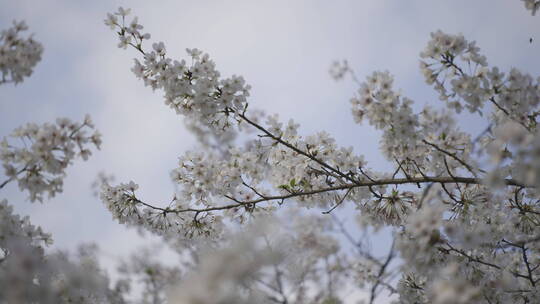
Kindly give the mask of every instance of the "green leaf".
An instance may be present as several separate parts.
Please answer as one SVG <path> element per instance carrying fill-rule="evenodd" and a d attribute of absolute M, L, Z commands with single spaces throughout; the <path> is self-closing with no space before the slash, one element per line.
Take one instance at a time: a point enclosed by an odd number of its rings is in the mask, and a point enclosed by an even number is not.
<path fill-rule="evenodd" d="M 444 131 L 440 136 L 441 139 L 444 140 L 445 140 L 447 135 L 446 134 Z"/>
<path fill-rule="evenodd" d="M 297 186 L 296 185 L 296 180 L 293 178 L 290 182 L 290 186 L 293 187 Z"/>

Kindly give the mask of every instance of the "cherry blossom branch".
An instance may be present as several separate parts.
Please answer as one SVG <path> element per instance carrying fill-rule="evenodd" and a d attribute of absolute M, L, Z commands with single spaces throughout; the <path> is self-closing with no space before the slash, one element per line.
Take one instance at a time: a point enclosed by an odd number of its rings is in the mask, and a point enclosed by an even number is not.
<path fill-rule="evenodd" d="M 527 239 L 518 241 L 510 242 L 506 240 L 504 240 L 506 247 L 513 246 L 519 246 L 540 241 L 540 235 L 537 235 L 537 236 Z"/>
<path fill-rule="evenodd" d="M 466 258 L 470 261 L 474 262 L 490 267 L 498 269 L 502 269 L 502 267 L 500 266 L 483 260 L 478 257 L 473 256 L 468 254 L 464 251 L 460 249 L 455 248 L 449 244 L 447 242 L 446 245 L 450 248 L 439 248 L 440 252 L 447 253 L 454 252 L 465 257 Z"/>
<path fill-rule="evenodd" d="M 520 248 L 522 252 L 522 258 L 527 270 L 527 276 L 532 286 L 536 286 L 536 282 L 533 278 L 532 272 L 535 270 L 531 270 L 531 266 L 527 255 L 527 249 L 523 244 Z"/>
<path fill-rule="evenodd" d="M 459 66 L 455 64 L 454 60 L 455 58 L 456 57 L 449 53 L 447 54 L 442 54 L 442 56 L 440 56 L 444 59 L 440 62 L 443 64 L 448 67 L 452 67 L 453 68 L 457 71 L 459 72 L 460 76 L 465 76 L 466 74 Z"/>
<path fill-rule="evenodd" d="M 15 176 L 13 176 L 9 178 L 0 184 L 0 189 L 1 189 L 5 186 L 10 182 L 14 180 L 17 175 L 27 170 L 28 165 L 27 165 L 22 168 L 22 169 L 17 172 L 16 172 Z"/>
<path fill-rule="evenodd" d="M 376 281 L 374 285 L 372 286 L 370 294 L 370 299 L 369 304 L 373 304 L 374 301 L 376 297 L 376 292 L 378 287 L 381 283 L 387 267 L 388 267 L 391 261 L 394 258 L 395 254 L 394 249 L 395 243 L 395 239 L 392 243 L 392 244 L 387 257 L 379 270 L 379 271 L 376 277 Z"/>
<path fill-rule="evenodd" d="M 0 184 L 0 189 L 1 189 L 5 186 L 14 179 L 12 178 L 10 178 L 6 180 Z"/>
<path fill-rule="evenodd" d="M 483 179 L 464 177 L 432 177 L 427 176 L 423 177 L 407 178 L 383 179 L 358 182 L 351 184 L 347 184 L 308 191 L 294 192 L 284 195 L 279 195 L 263 196 L 258 199 L 246 201 L 242 201 L 226 195 L 227 198 L 236 202 L 235 204 L 202 208 L 194 208 L 174 209 L 157 207 L 139 200 L 135 196 L 130 197 L 134 203 L 140 204 L 153 209 L 159 210 L 165 213 L 180 213 L 193 212 L 197 213 L 224 210 L 248 206 L 252 207 L 257 204 L 262 202 L 278 200 L 280 201 L 301 196 L 306 196 L 341 190 L 350 190 L 356 188 L 389 185 L 415 184 L 426 183 L 439 183 L 443 184 L 450 183 L 473 184 L 480 185 L 484 183 Z M 505 184 L 509 186 L 527 187 L 512 179 L 504 179 Z"/>
<path fill-rule="evenodd" d="M 490 267 L 500 270 L 504 269 L 504 267 L 498 265 L 490 262 L 488 262 L 478 257 L 471 255 L 464 251 L 460 249 L 456 248 L 452 246 L 448 243 L 445 244 L 450 248 L 438 248 L 441 252 L 446 253 L 454 252 L 466 258 L 470 261 L 474 262 Z M 525 275 L 521 273 L 514 271 L 509 271 L 516 277 L 517 277 L 525 279 L 532 283 L 530 284 L 534 286 L 537 281 L 534 281 L 529 272 L 529 275 Z"/>
<path fill-rule="evenodd" d="M 502 242 L 512 247 L 514 247 L 520 250 L 522 254 L 522 256 L 523 262 L 527 270 L 527 274 L 526 277 L 534 288 L 536 284 L 540 279 L 536 280 L 534 280 L 533 275 L 532 273 L 540 266 L 538 265 L 533 268 L 531 268 L 531 266 L 527 253 L 528 248 L 526 248 L 524 243 L 521 243 L 517 244 L 503 239 Z"/>
<path fill-rule="evenodd" d="M 439 146 L 424 139 L 421 141 L 434 148 L 438 151 L 449 156 L 460 163 L 462 165 L 470 172 L 473 176 L 478 177 L 476 173 L 471 166 L 464 161 L 458 157 L 457 157 L 455 153 L 452 153 L 441 148 Z M 481 172 L 484 170 L 480 170 Z"/>
<path fill-rule="evenodd" d="M 492 103 L 500 110 L 508 116 L 510 116 L 510 113 L 505 109 L 497 103 L 494 97 L 495 96 L 493 96 L 489 98 L 489 101 Z"/>
<path fill-rule="evenodd" d="M 281 139 L 280 137 L 276 136 L 260 125 L 246 117 L 243 113 L 235 112 L 236 114 L 249 124 L 257 129 L 261 131 L 267 136 L 271 138 L 277 142 L 287 147 L 297 153 L 304 156 L 309 158 L 323 167 L 339 175 L 339 176 L 356 184 L 359 182 L 348 175 L 347 175 L 323 161 L 308 153 L 302 150 L 290 143 Z M 230 109 L 232 113 L 235 110 Z"/>
<path fill-rule="evenodd" d="M 353 188 L 349 188 L 347 191 L 333 207 L 326 211 L 322 212 L 324 214 L 328 214 L 330 213 L 343 203 L 343 202 L 349 194 Z"/>

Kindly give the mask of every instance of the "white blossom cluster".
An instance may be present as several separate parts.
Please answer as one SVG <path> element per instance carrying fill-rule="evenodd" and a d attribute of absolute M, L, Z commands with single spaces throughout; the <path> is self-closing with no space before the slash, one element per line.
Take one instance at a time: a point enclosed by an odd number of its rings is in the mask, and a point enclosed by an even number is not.
<path fill-rule="evenodd" d="M 0 222 L 1 228 L 0 247 L 5 248 L 9 248 L 11 242 L 15 243 L 23 241 L 37 248 L 42 248 L 44 246 L 52 243 L 51 235 L 42 231 L 42 229 L 31 224 L 29 217 L 21 217 L 13 213 L 13 207 L 8 204 L 7 200 L 2 200 L 0 203 Z M 10 250 L 4 250 L 4 256 Z M 5 256 L 1 258 L 4 260 Z"/>
<path fill-rule="evenodd" d="M 472 146 L 469 134 L 460 131 L 451 115 L 447 111 L 435 110 L 430 107 L 426 107 L 419 113 L 414 113 L 412 107 L 413 101 L 401 95 L 393 89 L 393 77 L 387 72 L 376 72 L 366 78 L 366 81 L 361 84 L 356 96 L 351 99 L 353 117 L 357 123 L 363 122 L 365 118 L 374 127 L 383 131 L 380 148 L 389 161 L 397 163 L 399 171 L 409 177 L 423 176 L 432 172 L 437 175 L 468 163 L 467 170 L 474 175 L 476 174 L 476 164 L 470 159 Z M 449 154 L 453 154 L 452 158 L 444 160 Z M 457 159 L 463 160 L 461 164 Z"/>
<path fill-rule="evenodd" d="M 32 36 L 25 38 L 20 37 L 21 32 L 25 32 L 28 28 L 24 21 L 19 22 L 13 21 L 13 27 L 0 32 L 0 70 L 2 77 L 0 80 L 0 84 L 12 82 L 16 84 L 22 82 L 24 78 L 29 76 L 32 74 L 34 66 L 40 61 L 43 50 L 42 44 L 33 39 Z"/>
<path fill-rule="evenodd" d="M 120 286 L 110 289 L 110 280 L 97 265 L 96 246 L 82 246 L 74 257 L 62 252 L 47 252 L 45 247 L 52 243 L 52 236 L 31 223 L 28 216 L 23 217 L 14 213 L 13 208 L 4 198 L 0 203 L 0 303 L 123 303 L 127 289 Z M 65 118 L 57 120 L 56 124 L 47 124 L 39 125 L 31 123 L 17 129 L 11 134 L 21 143 L 15 144 L 5 138 L 0 143 L 0 156 L 7 179 L 0 184 L 0 190 L 12 181 L 17 181 L 21 191 L 29 191 L 31 201 L 42 201 L 46 192 L 52 196 L 62 191 L 62 180 L 65 175 L 64 171 L 77 155 L 87 159 L 90 154 L 87 146 L 90 142 L 99 147 L 101 140 L 98 132 L 90 136 L 86 135 L 86 129 L 93 128 L 90 118 L 86 117 L 83 123 L 75 123 Z M 0 68 L 2 72 L 2 83 L 13 82 L 18 83 L 31 74 L 33 66 L 40 60 L 42 45 L 31 38 L 25 39 L 19 38 L 18 34 L 27 29 L 24 22 L 15 23 L 13 28 L 3 31 L 0 35 Z"/>
<path fill-rule="evenodd" d="M 145 229 L 164 237 L 166 239 L 172 239 L 181 242 L 195 238 L 218 238 L 222 232 L 220 228 L 223 225 L 220 216 L 209 213 L 191 218 L 183 216 L 170 207 L 157 209 L 139 200 L 135 195 L 135 190 L 139 187 L 135 183 L 131 182 L 127 184 L 120 184 L 117 186 L 103 185 L 100 197 L 112 214 L 113 218 L 126 225 Z"/>
<path fill-rule="evenodd" d="M 222 79 L 220 74 L 216 69 L 215 64 L 208 55 L 197 49 L 186 49 L 190 62 L 183 60 L 177 61 L 167 57 L 166 49 L 163 42 L 153 43 L 150 51 L 143 49 L 143 41 L 150 38 L 150 34 L 141 34 L 143 26 L 138 23 L 137 16 L 128 25 L 125 20 L 131 11 L 121 8 L 115 13 L 109 15 L 104 22 L 119 33 L 119 47 L 125 48 L 129 45 L 134 47 L 142 53 L 144 57 L 143 63 L 135 59 L 135 65 L 132 70 L 136 76 L 144 81 L 145 85 L 150 86 L 154 89 L 162 89 L 165 93 L 165 103 L 178 113 L 187 117 L 191 122 L 195 122 L 204 127 L 208 127 L 219 134 L 231 126 L 231 118 L 247 109 L 246 99 L 249 95 L 250 86 L 246 84 L 242 77 L 234 75 L 230 78 Z"/>
<path fill-rule="evenodd" d="M 433 84 L 434 88 L 439 92 L 441 100 L 447 101 L 450 108 L 454 109 L 458 113 L 465 107 L 471 112 L 481 112 L 487 102 L 497 109 L 494 120 L 499 123 L 506 118 L 510 118 L 530 130 L 536 127 L 536 118 L 538 114 L 533 110 L 538 106 L 540 95 L 538 84 L 539 78 L 535 79 L 529 75 L 513 69 L 506 75 L 496 67 L 489 68 L 485 57 L 479 54 L 479 49 L 474 42 L 467 42 L 463 36 L 448 35 L 439 31 L 432 34 L 432 38 L 422 54 L 421 68 L 428 84 Z"/>
<path fill-rule="evenodd" d="M 46 192 L 50 198 L 62 191 L 63 179 L 65 175 L 64 171 L 77 156 L 86 161 L 91 154 L 90 145 L 94 145 L 98 150 L 102 142 L 101 135 L 98 131 L 88 135 L 88 130 L 95 128 L 89 116 L 86 116 L 82 123 L 74 122 L 67 118 L 58 118 L 54 124 L 48 123 L 41 125 L 29 123 L 14 130 L 11 137 L 20 143 L 4 138 L 0 143 L 0 156 L 5 174 L 8 178 L 0 187 L 4 187 L 7 182 L 16 181 L 21 191 L 28 191 L 31 201 L 43 201 Z"/>
<path fill-rule="evenodd" d="M 110 177 L 100 175 L 101 199 L 118 222 L 160 235 L 179 256 L 184 269 L 166 266 L 155 257 L 155 250 L 143 250 L 119 266 L 120 278 L 114 285 L 97 265 L 95 246 L 82 247 L 75 259 L 64 253 L 47 253 L 43 246 L 51 243 L 51 236 L 31 224 L 28 218 L 15 215 L 7 201 L 0 201 L 0 303 L 191 303 L 204 304 L 247 303 L 304 303 L 335 304 L 347 302 L 347 287 L 366 289 L 366 303 L 374 303 L 381 292 L 394 297 L 394 303 L 420 304 L 511 303 L 536 303 L 540 297 L 540 133 L 538 126 L 540 91 L 539 80 L 514 68 L 507 72 L 489 66 L 477 45 L 461 36 L 435 31 L 421 54 L 420 67 L 428 85 L 435 89 L 444 105 L 419 107 L 394 87 L 395 78 L 388 72 L 373 72 L 361 84 L 346 61 L 334 65 L 330 73 L 338 80 L 350 74 L 360 87 L 351 101 L 353 118 L 358 123 L 366 122 L 382 132 L 380 151 L 395 166 L 391 172 L 378 172 L 369 168 L 363 157 L 354 153 L 352 148 L 340 147 L 332 136 L 324 131 L 301 136 L 298 123 L 248 109 L 249 87 L 240 75 L 224 79 L 209 56 L 197 49 L 188 49 L 189 63 L 168 58 L 164 42 L 154 43 L 151 50 L 145 50 L 142 43 L 150 38 L 136 18 L 126 22 L 131 10 L 121 8 L 104 22 L 119 34 L 120 48 L 134 47 L 144 58 L 135 62 L 134 72 L 147 86 L 165 91 L 166 104 L 186 118 L 189 129 L 199 136 L 205 151 L 190 151 L 181 156 L 170 176 L 178 190 L 169 204 L 155 205 L 141 199 L 135 182 L 112 185 Z M 101 145 L 100 133 L 86 134 L 92 123 L 87 117 L 82 124 L 61 118 L 54 124 L 28 124 L 11 134 L 22 141 L 20 147 L 4 139 L 0 146 L 0 156 L 8 179 L 1 186 L 16 180 L 21 190 L 29 191 L 31 202 L 60 192 L 65 169 L 78 155 L 85 160 L 91 153 L 87 145 Z M 372 256 L 367 233 L 384 227 L 393 232 L 393 240 L 387 256 Z M 485 120 L 486 128 L 481 134 L 471 134 L 460 128 L 458 115 L 465 109 Z M 356 208 L 360 229 L 353 233 L 337 215 L 347 203 Z M 139 301 L 127 301 L 130 288 L 138 284 L 144 288 Z M 526 8 L 536 13 L 537 1 L 524 1 Z"/>
<path fill-rule="evenodd" d="M 419 125 L 418 117 L 412 113 L 412 100 L 405 98 L 401 98 L 400 94 L 393 90 L 393 77 L 387 72 L 375 72 L 362 83 L 358 93 L 358 97 L 351 99 L 353 116 L 356 122 L 361 123 L 365 116 L 368 119 L 369 123 L 379 129 L 385 130 L 383 140 L 387 146 L 384 150 L 389 152 L 391 157 L 395 157 L 399 154 L 411 154 L 418 148 L 417 143 L 421 134 L 418 134 L 417 126 Z M 426 151 L 415 151 L 421 153 Z"/>
<path fill-rule="evenodd" d="M 268 198 L 283 195 L 298 196 L 298 201 L 308 207 L 314 204 L 320 207 L 329 208 L 347 196 L 359 199 L 370 197 L 366 189 L 354 189 L 340 195 L 326 191 L 319 191 L 315 189 L 338 187 L 343 184 L 345 178 L 359 174 L 359 168 L 364 164 L 362 158 L 355 156 L 350 148 L 338 148 L 328 134 L 322 133 L 304 139 L 296 134 L 297 125 L 291 121 L 284 129 L 275 117 L 269 117 L 268 122 L 273 133 L 280 134 L 282 139 L 295 140 L 294 145 L 306 148 L 306 157 L 295 157 L 288 148 L 275 144 L 275 140 L 255 141 L 243 149 L 235 148 L 228 151 L 228 157 L 222 159 L 219 155 L 194 152 L 189 152 L 179 158 L 179 167 L 171 172 L 172 180 L 181 186 L 181 191 L 167 208 L 156 209 L 140 201 L 134 193 L 138 186 L 134 183 L 112 186 L 106 185 L 103 189 L 101 197 L 115 218 L 131 224 L 143 224 L 155 232 L 168 234 L 172 229 L 185 235 L 193 236 L 192 229 L 199 230 L 209 236 L 219 236 L 219 229 L 213 228 L 224 224 L 225 217 L 236 222 L 243 222 L 248 217 L 259 212 L 268 212 L 275 209 L 276 204 L 256 205 L 265 202 Z M 350 175 L 339 177 L 327 173 L 325 168 L 308 156 L 317 155 L 331 166 L 339 167 Z M 266 189 L 269 181 L 277 191 Z M 220 216 L 211 209 L 224 211 Z M 301 195 L 313 191 L 310 195 Z"/>
<path fill-rule="evenodd" d="M 488 74 L 485 68 L 487 65 L 486 58 L 479 54 L 479 49 L 474 42 L 469 42 L 461 35 L 449 35 L 437 30 L 437 32 L 431 34 L 431 39 L 421 56 L 424 60 L 420 62 L 421 69 L 425 77 L 428 84 L 433 84 L 435 89 L 438 91 L 442 100 L 447 100 L 452 108 L 455 108 L 458 113 L 462 110 L 463 106 L 459 100 L 465 101 L 467 109 L 472 112 L 476 112 L 482 107 L 482 103 L 490 97 L 491 89 L 488 81 L 484 81 L 475 76 L 482 73 Z M 473 67 L 472 75 L 462 69 L 458 64 L 458 59 Z M 451 94 L 445 85 L 448 81 L 451 86 Z M 496 69 L 491 75 L 498 76 Z"/>
<path fill-rule="evenodd" d="M 331 76 L 334 80 L 340 80 L 345 78 L 346 77 L 348 73 L 352 72 L 348 63 L 346 60 L 342 60 L 344 61 L 334 61 L 331 66 L 329 72 Z"/>
<path fill-rule="evenodd" d="M 348 274 L 349 263 L 338 255 L 338 240 L 327 231 L 333 226 L 327 219 L 297 214 L 290 219 L 291 224 L 272 218 L 260 218 L 258 222 L 247 225 L 244 232 L 229 235 L 226 242 L 216 247 L 206 248 L 193 253 L 196 262 L 177 287 L 171 290 L 171 302 L 176 303 L 205 303 L 209 304 L 230 303 L 337 303 L 334 293 L 339 291 Z M 331 274 L 330 278 L 324 279 L 326 274 Z"/>
<path fill-rule="evenodd" d="M 461 35 L 451 35 L 438 31 L 433 34 L 421 56 L 421 69 L 428 84 L 433 86 L 445 102 L 446 110 L 427 106 L 416 112 L 413 101 L 394 89 L 394 78 L 387 72 L 375 72 L 366 78 L 351 101 L 353 117 L 359 123 L 365 121 L 382 131 L 381 151 L 395 166 L 395 172 L 379 173 L 369 169 L 362 156 L 353 154 L 352 148 L 339 147 L 328 133 L 322 132 L 309 136 L 300 135 L 295 121 L 280 122 L 277 115 L 264 116 L 264 123 L 251 117 L 244 94 L 240 103 L 221 100 L 220 83 L 200 86 L 190 78 L 193 73 L 183 62 L 177 63 L 165 58 L 165 44 L 155 44 L 151 56 L 142 50 L 138 31 L 125 42 L 144 54 L 145 64 L 137 62 L 134 72 L 154 88 L 164 88 L 168 104 L 179 105 L 194 104 L 195 114 L 190 116 L 207 126 L 219 120 L 216 115 L 233 116 L 227 123 L 247 124 L 257 137 L 246 141 L 244 146 L 233 146 L 225 151 L 189 152 L 180 157 L 179 167 L 170 174 L 180 190 L 168 207 L 159 207 L 143 202 L 135 196 L 136 184 L 104 187 L 101 198 L 117 218 L 136 226 L 145 227 L 161 235 L 208 236 L 223 240 L 225 232 L 232 223 L 247 223 L 272 214 L 287 202 L 294 200 L 298 206 L 322 209 L 325 215 L 348 201 L 357 206 L 362 227 L 393 227 L 395 245 L 385 260 L 369 256 L 352 236 L 348 238 L 357 250 L 357 254 L 344 254 L 341 246 L 322 232 L 332 228 L 318 221 L 320 215 L 309 219 L 315 226 L 305 225 L 306 219 L 290 219 L 297 231 L 289 258 L 288 270 L 303 269 L 288 279 L 288 286 L 298 286 L 294 278 L 309 278 L 313 281 L 326 282 L 335 272 L 304 271 L 322 259 L 343 277 L 353 278 L 358 286 L 370 286 L 373 301 L 382 289 L 399 297 L 398 303 L 506 303 L 520 300 L 532 303 L 539 296 L 540 269 L 540 206 L 537 198 L 540 172 L 537 159 L 540 154 L 537 126 L 540 96 L 538 81 L 514 68 L 507 74 L 491 67 L 474 42 L 469 42 Z M 487 130 L 476 137 L 460 129 L 453 115 L 464 109 L 486 118 Z M 197 51 L 190 51 L 195 65 L 209 63 L 205 80 L 218 78 L 215 65 Z M 121 43 L 127 39 L 128 27 L 119 24 L 118 16 L 124 17 L 125 9 L 115 14 L 105 22 L 119 29 Z M 397 282 L 389 280 L 393 257 L 399 254 L 403 262 L 399 269 L 403 277 Z M 350 73 L 356 79 L 347 62 L 335 64 L 331 72 L 337 80 Z M 202 303 L 220 303 L 205 298 L 208 294 L 190 287 Z M 303 291 L 296 289 L 292 298 L 301 304 L 301 294 L 309 294 L 307 286 Z M 340 303 L 338 294 L 326 294 L 328 303 Z M 195 277 L 207 277 L 213 270 L 201 270 Z M 229 282 L 246 285 L 244 275 L 240 281 L 232 276 Z M 185 93 L 181 103 L 176 102 L 179 95 L 171 91 Z M 173 65 L 178 71 L 167 75 L 163 76 Z M 242 91 L 243 81 L 234 91 Z"/>

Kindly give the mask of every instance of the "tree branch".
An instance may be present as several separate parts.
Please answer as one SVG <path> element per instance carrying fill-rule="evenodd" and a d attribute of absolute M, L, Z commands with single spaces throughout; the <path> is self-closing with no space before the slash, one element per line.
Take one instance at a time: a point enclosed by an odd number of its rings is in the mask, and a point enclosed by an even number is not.
<path fill-rule="evenodd" d="M 241 201 L 228 196 L 229 200 L 237 202 L 233 204 L 203 208 L 165 209 L 148 204 L 141 201 L 134 197 L 130 197 L 137 203 L 142 204 L 150 208 L 160 210 L 166 213 L 177 213 L 196 212 L 196 213 L 231 209 L 248 205 L 253 206 L 262 202 L 278 200 L 282 201 L 288 199 L 302 196 L 306 196 L 341 190 L 347 190 L 364 187 L 369 187 L 387 185 L 417 184 L 424 183 L 450 183 L 473 184 L 483 184 L 483 180 L 478 178 L 460 177 L 432 177 L 426 176 L 424 177 L 386 179 L 363 181 L 359 181 L 352 184 L 348 184 L 300 192 L 294 192 L 283 195 L 271 195 L 248 201 Z M 513 179 L 505 179 L 505 184 L 509 186 L 526 187 Z"/>

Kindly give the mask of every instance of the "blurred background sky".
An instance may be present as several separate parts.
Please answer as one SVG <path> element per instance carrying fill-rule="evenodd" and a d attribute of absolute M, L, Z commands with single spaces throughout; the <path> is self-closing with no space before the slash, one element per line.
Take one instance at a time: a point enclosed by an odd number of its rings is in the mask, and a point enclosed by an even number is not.
<path fill-rule="evenodd" d="M 143 86 L 130 70 L 137 51 L 118 49 L 116 35 L 103 22 L 107 12 L 114 12 L 119 6 L 130 7 L 154 42 L 165 41 L 169 57 L 185 58 L 185 48 L 198 48 L 209 53 L 224 76 L 241 74 L 253 88 L 250 108 L 261 108 L 270 113 L 279 113 L 283 121 L 293 117 L 301 126 L 300 132 L 305 135 L 324 129 L 334 136 L 340 145 L 355 147 L 355 152 L 364 154 L 372 168 L 390 168 L 378 151 L 378 134 L 370 126 L 353 124 L 349 101 L 356 87 L 352 81 L 334 82 L 327 71 L 334 60 L 347 59 L 361 80 L 375 70 L 388 70 L 395 75 L 395 86 L 420 106 L 440 103 L 432 89 L 426 85 L 418 67 L 419 54 L 429 39 L 429 33 L 439 29 L 452 34 L 463 33 L 468 40 L 476 40 L 490 65 L 498 65 L 504 72 L 514 67 L 540 76 L 540 17 L 532 17 L 519 0 L 460 0 L 436 1 L 420 0 L 294 1 L 290 0 L 252 1 L 58 1 L 0 0 L 0 29 L 8 28 L 13 20 L 25 20 L 36 39 L 44 45 L 44 53 L 32 76 L 19 85 L 0 86 L 0 135 L 7 135 L 16 127 L 27 122 L 47 122 L 63 116 L 80 121 L 88 112 L 103 135 L 103 147 L 86 162 L 78 161 L 68 169 L 63 193 L 43 204 L 28 202 L 13 184 L 0 194 L 0 198 L 7 198 L 20 213 L 30 215 L 32 222 L 52 233 L 56 247 L 70 249 L 82 242 L 96 242 L 112 261 L 116 257 L 125 255 L 144 242 L 135 233 L 112 221 L 111 215 L 92 193 L 90 186 L 100 170 L 114 175 L 117 181 L 136 181 L 140 186 L 140 197 L 152 202 L 169 202 L 174 189 L 169 177 L 170 170 L 176 167 L 178 156 L 195 145 L 194 138 L 185 130 L 181 118 L 163 104 L 162 93 Z M 461 122 L 463 127 L 474 133 L 481 130 L 483 122 L 475 116 L 465 115 Z"/>

